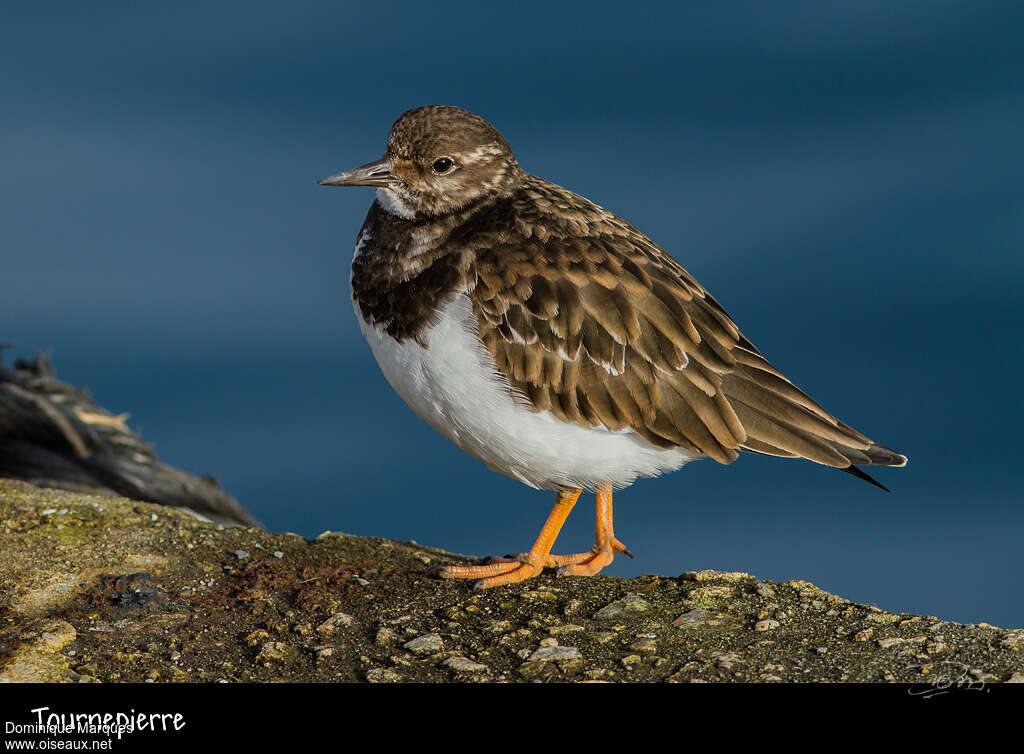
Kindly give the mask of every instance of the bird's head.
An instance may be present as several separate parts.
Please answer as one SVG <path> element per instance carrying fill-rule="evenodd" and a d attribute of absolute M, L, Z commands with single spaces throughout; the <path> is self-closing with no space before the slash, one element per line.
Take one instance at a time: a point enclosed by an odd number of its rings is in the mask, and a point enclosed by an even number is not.
<path fill-rule="evenodd" d="M 384 157 L 360 167 L 332 175 L 319 181 L 320 186 L 373 186 L 378 188 L 378 197 L 387 211 L 404 218 L 440 216 L 461 210 L 481 200 L 496 198 L 509 193 L 520 183 L 523 175 L 512 148 L 491 124 L 471 112 L 453 106 L 424 106 L 404 112 L 392 125 Z"/>

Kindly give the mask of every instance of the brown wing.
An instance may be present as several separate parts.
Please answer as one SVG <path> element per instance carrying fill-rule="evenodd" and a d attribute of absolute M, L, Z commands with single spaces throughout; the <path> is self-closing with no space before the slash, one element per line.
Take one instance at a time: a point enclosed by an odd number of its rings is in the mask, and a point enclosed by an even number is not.
<path fill-rule="evenodd" d="M 906 458 L 879 445 L 830 415 L 768 363 L 703 287 L 673 259 L 633 227 L 577 195 L 538 180 L 530 186 L 517 215 L 522 218 L 515 238 L 477 250 L 472 298 L 480 335 L 498 369 L 537 411 L 547 411 L 566 422 L 612 429 L 630 428 L 659 447 L 686 447 L 728 464 L 743 450 L 783 457 L 800 457 L 838 468 L 868 464 L 903 465 Z"/>

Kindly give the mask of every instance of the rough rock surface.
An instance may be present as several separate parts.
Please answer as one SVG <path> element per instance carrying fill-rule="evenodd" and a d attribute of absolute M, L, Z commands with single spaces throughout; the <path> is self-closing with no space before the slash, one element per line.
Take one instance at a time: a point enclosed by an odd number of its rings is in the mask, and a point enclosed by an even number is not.
<path fill-rule="evenodd" d="M 0 681 L 341 681 L 364 682 L 443 681 L 907 681 L 922 689 L 1024 679 L 1024 631 L 946 622 L 933 617 L 889 613 L 827 593 L 806 582 L 770 583 L 743 573 L 700 571 L 673 577 L 559 579 L 547 574 L 520 585 L 475 593 L 468 583 L 439 581 L 430 574 L 436 564 L 470 559 L 414 544 L 327 532 L 311 542 L 297 535 L 216 526 L 159 505 L 38 488 L 0 480 Z"/>

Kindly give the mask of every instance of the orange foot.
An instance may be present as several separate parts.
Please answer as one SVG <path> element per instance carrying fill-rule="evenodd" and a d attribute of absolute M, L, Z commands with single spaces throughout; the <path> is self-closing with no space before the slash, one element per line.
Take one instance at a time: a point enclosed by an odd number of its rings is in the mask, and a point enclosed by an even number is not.
<path fill-rule="evenodd" d="M 620 542 L 613 537 L 602 544 L 596 544 L 589 552 L 563 556 L 550 556 L 554 566 L 558 568 L 557 576 L 586 576 L 595 575 L 604 567 L 613 562 L 615 552 L 619 552 L 631 558 L 635 556 Z"/>
<path fill-rule="evenodd" d="M 502 558 L 497 562 L 474 566 L 445 566 L 440 569 L 439 574 L 442 578 L 455 579 L 478 579 L 474 586 L 478 590 L 523 581 L 540 573 L 545 565 Z"/>
<path fill-rule="evenodd" d="M 589 552 L 570 555 L 552 555 L 550 551 L 560 530 L 583 490 L 576 488 L 559 490 L 556 504 L 530 552 L 503 558 L 497 557 L 489 558 L 486 564 L 474 566 L 447 566 L 440 569 L 439 574 L 442 578 L 478 579 L 474 588 L 483 589 L 519 582 L 537 575 L 545 567 L 558 568 L 558 576 L 592 576 L 613 561 L 615 551 L 634 557 L 614 536 L 612 522 L 612 489 L 609 483 L 597 488 L 597 527 L 595 547 Z"/>

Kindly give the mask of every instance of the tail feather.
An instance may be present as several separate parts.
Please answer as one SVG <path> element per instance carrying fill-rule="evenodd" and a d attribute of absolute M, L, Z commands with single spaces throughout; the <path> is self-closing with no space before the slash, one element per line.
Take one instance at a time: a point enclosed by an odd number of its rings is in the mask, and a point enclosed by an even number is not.
<path fill-rule="evenodd" d="M 740 448 L 745 451 L 780 457 L 800 457 L 841 470 L 887 491 L 886 487 L 858 467 L 873 465 L 901 467 L 908 463 L 905 456 L 876 443 L 826 412 L 787 380 L 751 364 L 739 369 L 723 381 L 723 386 L 747 432 L 747 438 Z"/>
<path fill-rule="evenodd" d="M 870 475 L 858 467 L 852 465 L 841 470 L 867 482 L 887 492 L 891 492 L 891 490 L 879 482 Z"/>

